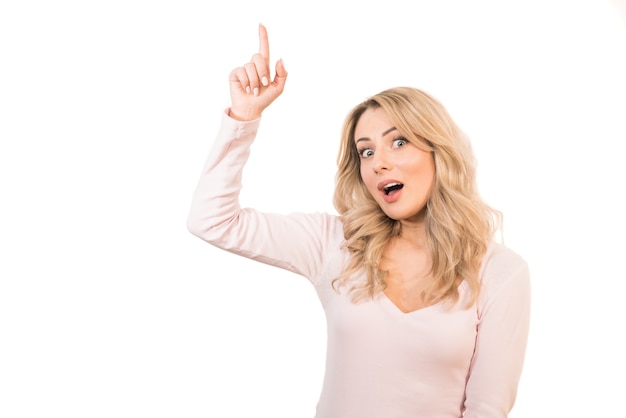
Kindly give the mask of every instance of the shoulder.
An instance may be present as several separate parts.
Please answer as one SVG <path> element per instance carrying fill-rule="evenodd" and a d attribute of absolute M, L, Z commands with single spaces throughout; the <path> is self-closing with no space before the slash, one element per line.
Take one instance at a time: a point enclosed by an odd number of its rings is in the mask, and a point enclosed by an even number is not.
<path fill-rule="evenodd" d="M 322 234 L 326 239 L 329 247 L 336 250 L 340 249 L 345 241 L 344 234 L 344 228 L 343 223 L 338 215 L 325 212 L 316 212 L 316 213 L 305 215 L 301 215 L 313 220 L 313 225 L 317 230 L 317 232 Z"/>
<path fill-rule="evenodd" d="M 490 245 L 483 259 L 480 271 L 480 276 L 483 289 L 490 293 L 496 292 L 503 287 L 527 287 L 529 280 L 529 268 L 525 259 L 512 249 L 500 243 L 494 241 Z"/>
<path fill-rule="evenodd" d="M 494 272 L 505 273 L 517 268 L 521 268 L 527 266 L 526 261 L 516 252 L 512 249 L 498 242 L 492 241 L 489 246 L 483 260 L 481 267 L 481 276 L 488 272 Z"/>

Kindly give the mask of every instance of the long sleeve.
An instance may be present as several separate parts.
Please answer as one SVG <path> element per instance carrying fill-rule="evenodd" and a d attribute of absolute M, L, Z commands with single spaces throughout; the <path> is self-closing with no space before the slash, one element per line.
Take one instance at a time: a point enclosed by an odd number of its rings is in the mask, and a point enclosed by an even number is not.
<path fill-rule="evenodd" d="M 524 361 L 530 322 L 530 282 L 528 266 L 518 255 L 498 245 L 493 250 L 486 260 L 483 271 L 483 292 L 477 305 L 479 321 L 476 345 L 466 389 L 465 418 L 506 418 L 514 404 Z"/>
<path fill-rule="evenodd" d="M 201 173 L 188 217 L 188 228 L 194 235 L 221 249 L 305 276 L 314 284 L 327 317 L 328 347 L 325 377 L 316 417 L 413 417 L 417 414 L 430 417 L 460 418 L 464 406 L 464 418 L 506 418 L 514 403 L 525 354 L 530 312 L 530 288 L 528 267 L 522 258 L 504 246 L 492 244 L 481 269 L 482 290 L 478 301 L 473 308 L 449 310 L 439 303 L 410 313 L 403 313 L 383 294 L 360 303 L 353 303 L 346 292 L 334 292 L 331 283 L 349 259 L 349 253 L 342 247 L 345 242 L 342 224 L 337 216 L 321 213 L 294 213 L 285 215 L 266 213 L 240 206 L 239 197 L 242 186 L 242 172 L 261 121 L 237 122 L 226 115 Z"/>
<path fill-rule="evenodd" d="M 261 121 L 243 122 L 235 121 L 224 112 L 221 127 L 207 159 L 193 197 L 187 223 L 189 231 L 212 245 L 233 253 L 300 274 L 314 281 L 318 275 L 329 242 L 335 242 L 338 231 L 336 219 L 331 215 L 320 213 L 303 214 L 297 213 L 286 215 L 263 213 L 253 209 L 240 207 L 239 197 L 242 186 L 242 172 Z"/>

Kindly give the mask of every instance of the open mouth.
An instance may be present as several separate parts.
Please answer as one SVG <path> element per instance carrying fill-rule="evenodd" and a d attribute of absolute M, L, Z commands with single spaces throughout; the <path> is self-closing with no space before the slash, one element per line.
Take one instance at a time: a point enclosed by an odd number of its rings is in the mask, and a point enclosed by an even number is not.
<path fill-rule="evenodd" d="M 403 188 L 403 184 L 401 183 L 390 183 L 386 185 L 385 185 L 383 189 L 384 194 L 387 195 L 388 195 L 393 192 L 399 190 Z"/>

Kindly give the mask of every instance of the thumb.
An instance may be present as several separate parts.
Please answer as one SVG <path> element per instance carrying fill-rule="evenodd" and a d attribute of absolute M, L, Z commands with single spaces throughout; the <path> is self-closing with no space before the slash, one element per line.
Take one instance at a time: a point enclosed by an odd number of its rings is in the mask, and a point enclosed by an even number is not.
<path fill-rule="evenodd" d="M 275 69 L 275 75 L 273 83 L 280 91 L 282 91 L 286 82 L 287 76 L 288 74 L 285 68 L 284 63 L 282 59 L 277 61 Z"/>

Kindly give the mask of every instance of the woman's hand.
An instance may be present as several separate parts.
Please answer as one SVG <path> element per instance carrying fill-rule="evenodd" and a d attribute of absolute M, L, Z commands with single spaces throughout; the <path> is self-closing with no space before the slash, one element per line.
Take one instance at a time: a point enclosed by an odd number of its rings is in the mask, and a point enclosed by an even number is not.
<path fill-rule="evenodd" d="M 234 119 L 242 121 L 248 121 L 260 118 L 262 113 L 283 91 L 287 75 L 282 59 L 276 63 L 274 80 L 272 80 L 269 65 L 269 42 L 266 28 L 260 23 L 259 28 L 259 52 L 254 54 L 250 62 L 231 71 L 229 78 L 231 102 L 230 115 Z"/>

